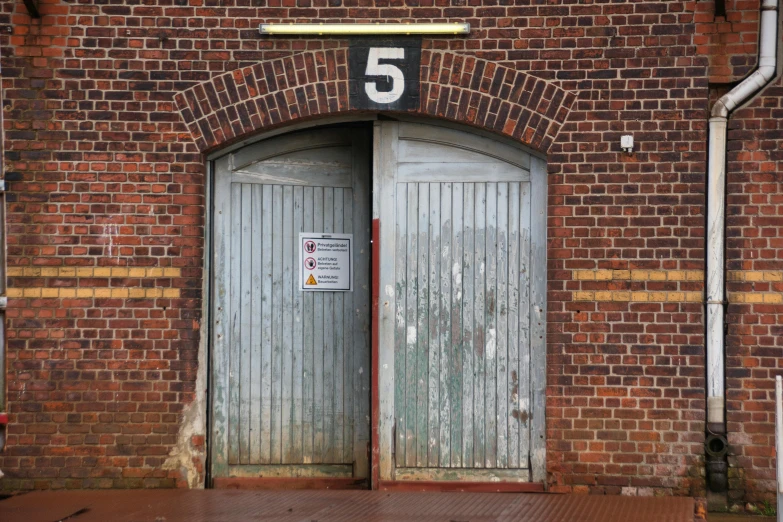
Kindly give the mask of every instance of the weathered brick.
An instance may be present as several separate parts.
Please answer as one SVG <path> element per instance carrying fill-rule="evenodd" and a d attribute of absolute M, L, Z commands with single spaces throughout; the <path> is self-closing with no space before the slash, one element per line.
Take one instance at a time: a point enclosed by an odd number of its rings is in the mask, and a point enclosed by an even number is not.
<path fill-rule="evenodd" d="M 1 35 L 8 195 L 9 311 L 9 452 L 0 458 L 7 488 L 59 487 L 56 436 L 68 437 L 68 449 L 91 457 L 68 463 L 66 487 L 168 487 L 185 484 L 178 470 L 160 470 L 178 429 L 182 405 L 192 400 L 201 307 L 205 165 L 201 153 L 296 119 L 348 112 L 347 42 L 339 39 L 254 39 L 240 22 L 255 19 L 347 18 L 342 6 L 241 5 L 242 17 L 227 17 L 225 7 L 199 7 L 187 30 L 168 31 L 174 17 L 190 18 L 189 8 L 105 5 L 61 4 L 62 16 L 45 17 L 35 26 L 12 1 L 0 13 L 0 22 L 13 33 Z M 758 2 L 728 3 L 730 19 L 715 19 L 713 2 L 617 2 L 595 4 L 417 6 L 389 12 L 419 20 L 467 16 L 479 31 L 468 38 L 424 39 L 420 115 L 451 118 L 511 138 L 548 156 L 548 463 L 552 490 L 617 494 L 625 487 L 650 487 L 663 494 L 703 495 L 704 374 L 703 303 L 705 143 L 708 106 L 720 91 L 709 92 L 708 83 L 743 78 L 755 66 Z M 729 400 L 730 439 L 737 453 L 730 497 L 740 503 L 772 495 L 767 481 L 771 394 L 768 384 L 783 353 L 781 179 L 781 81 L 732 117 L 728 171 L 728 389 L 755 391 Z M 62 425 L 31 413 L 66 409 L 71 404 L 75 417 Z M 162 28 L 169 43 L 147 49 L 146 26 Z M 619 150 L 619 135 L 634 133 L 638 150 L 629 156 Z M 371 5 L 351 10 L 352 19 L 376 19 L 380 10 Z M 99 419 L 118 410 L 127 416 Z"/>

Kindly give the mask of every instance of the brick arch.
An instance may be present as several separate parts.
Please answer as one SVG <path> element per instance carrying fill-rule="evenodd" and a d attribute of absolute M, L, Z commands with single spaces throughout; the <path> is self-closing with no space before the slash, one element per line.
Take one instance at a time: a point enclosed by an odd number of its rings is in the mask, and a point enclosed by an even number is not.
<path fill-rule="evenodd" d="M 200 152 L 213 150 L 258 132 L 306 118 L 349 114 L 353 110 L 349 107 L 348 48 L 302 52 L 286 57 L 267 61 L 219 75 L 177 94 L 174 100 Z M 546 153 L 566 120 L 575 95 L 543 79 L 474 56 L 439 50 L 423 50 L 421 58 L 421 92 L 419 108 L 407 113 L 455 121 L 507 136 L 536 150 Z"/>

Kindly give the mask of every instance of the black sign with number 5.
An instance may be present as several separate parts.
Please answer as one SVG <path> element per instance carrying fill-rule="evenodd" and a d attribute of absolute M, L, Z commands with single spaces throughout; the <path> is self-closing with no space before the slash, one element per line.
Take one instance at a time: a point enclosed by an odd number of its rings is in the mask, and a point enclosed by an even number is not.
<path fill-rule="evenodd" d="M 421 37 L 398 37 L 388 38 L 361 38 L 351 39 L 349 49 L 349 87 L 350 107 L 356 109 L 405 110 L 418 109 L 420 92 L 419 85 L 420 79 Z"/>

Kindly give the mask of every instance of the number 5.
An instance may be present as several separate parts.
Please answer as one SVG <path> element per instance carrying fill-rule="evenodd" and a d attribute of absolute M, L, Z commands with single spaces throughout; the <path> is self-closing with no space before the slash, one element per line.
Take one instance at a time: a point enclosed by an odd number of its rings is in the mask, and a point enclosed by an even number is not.
<path fill-rule="evenodd" d="M 396 65 L 378 63 L 380 59 L 404 59 L 404 48 L 380 48 L 372 47 L 369 51 L 367 67 L 365 73 L 367 76 L 382 76 L 391 77 L 392 81 L 391 90 L 384 92 L 378 92 L 376 82 L 369 82 L 365 83 L 365 90 L 369 98 L 373 101 L 380 104 L 388 104 L 396 101 L 403 95 L 405 78 L 403 72 Z"/>

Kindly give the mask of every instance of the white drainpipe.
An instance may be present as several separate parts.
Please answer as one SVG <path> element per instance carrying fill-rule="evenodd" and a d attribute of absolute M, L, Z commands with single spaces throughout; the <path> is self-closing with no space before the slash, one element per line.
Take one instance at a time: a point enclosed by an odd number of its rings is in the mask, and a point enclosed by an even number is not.
<path fill-rule="evenodd" d="M 724 242 L 727 124 L 728 117 L 732 110 L 744 103 L 774 78 L 777 66 L 778 0 L 763 0 L 761 9 L 759 65 L 757 70 L 715 103 L 709 123 L 707 222 L 707 376 L 708 397 L 707 410 L 708 429 L 725 434 L 724 422 L 725 397 L 724 382 L 724 304 L 725 296 L 724 269 Z"/>

